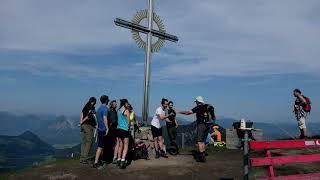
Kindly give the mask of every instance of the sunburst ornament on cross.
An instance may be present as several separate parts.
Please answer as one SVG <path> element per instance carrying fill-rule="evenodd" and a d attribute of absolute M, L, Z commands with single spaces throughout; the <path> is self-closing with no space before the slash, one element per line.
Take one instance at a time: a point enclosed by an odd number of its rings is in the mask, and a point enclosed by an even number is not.
<path fill-rule="evenodd" d="M 144 97 L 142 111 L 143 122 L 147 122 L 148 118 L 149 102 L 149 93 L 150 85 L 149 87 L 150 77 L 150 65 L 152 52 L 158 52 L 164 44 L 165 40 L 168 40 L 174 42 L 178 42 L 178 37 L 166 33 L 165 27 L 162 21 L 158 15 L 153 12 L 153 0 L 148 0 L 148 10 L 144 10 L 138 11 L 131 22 L 117 18 L 114 21 L 116 25 L 129 29 L 131 29 L 133 38 L 136 42 L 139 47 L 145 50 L 145 60 L 144 83 Z M 140 33 L 147 34 L 147 38 L 145 42 L 142 38 L 141 38 Z M 147 19 L 147 27 L 140 24 L 144 19 Z M 154 43 L 152 43 L 152 38 L 153 36 L 159 39 Z M 159 30 L 153 29 L 153 22 L 157 25 Z"/>
<path fill-rule="evenodd" d="M 135 14 L 133 18 L 132 23 L 136 24 L 140 24 L 143 20 L 148 18 L 148 10 L 140 10 Z M 147 44 L 141 37 L 139 32 L 134 30 L 132 30 L 132 36 L 139 48 L 146 49 Z M 164 33 L 166 32 L 165 27 L 162 20 L 161 19 L 156 13 L 153 13 L 153 21 L 158 27 L 160 32 Z M 165 41 L 165 40 L 161 38 L 157 38 L 159 39 L 154 43 L 152 44 L 151 51 L 154 52 L 159 52 L 161 48 L 164 45 Z"/>

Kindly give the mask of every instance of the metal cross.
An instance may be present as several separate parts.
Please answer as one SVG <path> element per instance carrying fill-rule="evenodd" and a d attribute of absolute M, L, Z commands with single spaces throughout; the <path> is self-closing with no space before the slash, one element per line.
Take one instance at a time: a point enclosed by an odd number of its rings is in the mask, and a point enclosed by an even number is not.
<path fill-rule="evenodd" d="M 147 39 L 145 51 L 145 61 L 144 82 L 144 97 L 142 110 L 142 114 L 143 122 L 147 122 L 148 118 L 149 102 L 149 93 L 150 85 L 149 87 L 150 77 L 150 64 L 152 52 L 152 37 L 154 36 L 160 38 L 158 39 L 168 40 L 173 42 L 177 42 L 178 41 L 178 37 L 168 34 L 163 31 L 161 31 L 153 29 L 154 14 L 153 9 L 153 0 L 148 0 L 148 8 L 147 23 L 147 27 L 134 23 L 124 20 L 117 18 L 114 21 L 117 26 L 120 26 L 125 28 L 130 29 L 133 31 L 142 33 L 147 34 Z"/>

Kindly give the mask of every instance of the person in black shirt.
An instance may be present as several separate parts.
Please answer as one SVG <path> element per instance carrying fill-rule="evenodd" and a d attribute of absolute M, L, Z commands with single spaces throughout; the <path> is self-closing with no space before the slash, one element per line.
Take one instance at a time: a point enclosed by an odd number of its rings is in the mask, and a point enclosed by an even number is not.
<path fill-rule="evenodd" d="M 215 122 L 214 122 L 216 118 L 215 116 L 214 107 L 208 104 L 205 104 L 203 97 L 199 96 L 198 96 L 195 101 L 197 105 L 196 107 L 191 110 L 187 111 L 177 111 L 178 113 L 186 115 L 190 115 L 196 113 L 197 123 L 197 142 L 199 150 L 199 154 L 196 157 L 197 161 L 200 162 L 204 162 L 206 161 L 205 156 L 205 142 L 209 132 L 211 126 L 215 124 Z"/>
<path fill-rule="evenodd" d="M 106 137 L 105 138 L 105 152 L 103 155 L 103 160 L 108 163 L 111 163 L 113 159 L 114 155 L 114 149 L 116 142 L 116 129 L 118 124 L 117 107 L 117 102 L 116 100 L 112 100 L 109 105 L 108 121 L 109 125 L 109 131 Z"/>
<path fill-rule="evenodd" d="M 80 163 L 84 164 L 88 164 L 88 160 L 87 162 L 89 152 L 92 144 L 92 140 L 93 136 L 94 128 L 96 128 L 97 124 L 95 116 L 95 112 L 96 98 L 94 97 L 90 97 L 89 101 L 87 102 L 82 111 L 80 117 L 80 124 L 82 137 L 80 161 Z"/>
<path fill-rule="evenodd" d="M 168 106 L 168 114 L 173 114 L 172 116 L 168 117 L 168 120 L 170 121 L 166 121 L 166 125 L 171 146 L 175 148 L 176 149 L 171 149 L 169 152 L 170 154 L 175 155 L 179 153 L 179 149 L 177 144 L 176 141 L 177 132 L 178 124 L 176 120 L 176 113 L 174 109 L 173 110 L 173 105 L 174 105 L 172 101 L 169 101 Z"/>

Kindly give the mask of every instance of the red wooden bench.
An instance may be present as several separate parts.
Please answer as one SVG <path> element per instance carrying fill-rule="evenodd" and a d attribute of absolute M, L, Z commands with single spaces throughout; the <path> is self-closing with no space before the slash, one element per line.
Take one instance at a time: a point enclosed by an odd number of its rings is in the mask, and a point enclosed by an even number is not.
<path fill-rule="evenodd" d="M 282 156 L 276 157 L 272 157 L 270 150 L 273 149 L 292 149 L 315 148 L 320 148 L 320 140 L 281 140 L 277 141 L 253 141 L 249 142 L 249 146 L 250 150 L 265 150 L 266 154 L 266 157 L 258 158 L 250 158 L 251 167 L 268 166 L 268 177 L 264 178 L 260 178 L 259 180 L 316 180 L 320 180 L 320 172 L 318 173 L 303 174 L 284 176 L 276 176 L 273 169 L 273 165 L 281 165 L 299 163 L 308 163 L 320 161 L 320 154 L 304 155 Z"/>

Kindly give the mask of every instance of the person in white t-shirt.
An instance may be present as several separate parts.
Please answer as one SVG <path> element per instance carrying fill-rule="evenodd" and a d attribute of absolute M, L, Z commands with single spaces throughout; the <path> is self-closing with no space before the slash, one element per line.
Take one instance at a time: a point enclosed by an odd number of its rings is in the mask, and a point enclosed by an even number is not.
<path fill-rule="evenodd" d="M 168 100 L 163 98 L 161 102 L 161 106 L 158 108 L 157 108 L 154 116 L 151 122 L 151 129 L 154 140 L 154 144 L 156 152 L 156 154 L 155 158 L 159 158 L 161 156 L 166 158 L 168 157 L 163 149 L 163 141 L 162 132 L 161 121 L 169 121 L 167 118 L 171 116 L 173 114 L 166 115 L 165 110 L 167 109 L 168 105 Z"/>

